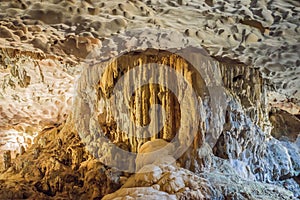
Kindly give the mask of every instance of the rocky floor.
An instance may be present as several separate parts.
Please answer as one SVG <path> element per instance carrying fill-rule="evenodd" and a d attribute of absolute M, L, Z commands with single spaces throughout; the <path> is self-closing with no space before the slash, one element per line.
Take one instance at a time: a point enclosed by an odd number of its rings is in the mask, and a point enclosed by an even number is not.
<path fill-rule="evenodd" d="M 72 126 L 64 125 L 43 131 L 35 140 L 35 143 L 25 152 L 17 157 L 8 169 L 1 172 L 1 184 L 0 193 L 1 199 L 105 199 L 146 199 L 222 199 L 293 199 L 293 193 L 275 185 L 258 182 L 251 180 L 243 179 L 240 175 L 231 165 L 228 161 L 210 155 L 215 167 L 213 167 L 200 173 L 194 173 L 186 169 L 179 167 L 173 158 L 173 164 L 168 163 L 169 158 L 165 156 L 154 162 L 149 162 L 144 160 L 143 167 L 135 174 L 125 173 L 113 168 L 109 168 L 101 163 L 96 159 L 89 155 L 77 134 L 72 131 Z"/>

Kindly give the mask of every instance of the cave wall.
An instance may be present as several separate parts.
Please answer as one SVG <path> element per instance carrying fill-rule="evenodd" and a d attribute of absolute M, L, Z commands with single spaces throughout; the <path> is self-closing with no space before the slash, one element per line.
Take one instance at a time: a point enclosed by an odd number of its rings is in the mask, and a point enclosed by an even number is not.
<path fill-rule="evenodd" d="M 127 183 L 116 195 L 143 193 L 173 198 L 209 198 L 206 194 L 222 199 L 264 199 L 293 199 L 292 194 L 282 188 L 292 191 L 295 197 L 300 197 L 299 178 L 299 121 L 295 116 L 272 110 L 270 114 L 271 126 L 269 122 L 266 101 L 293 114 L 299 114 L 299 33 L 299 4 L 296 0 L 284 1 L 191 1 L 187 0 L 153 1 L 46 1 L 13 1 L 5 0 L 1 2 L 0 25 L 0 84 L 1 149 L 19 149 L 15 160 L 9 151 L 4 152 L 4 171 L 0 173 L 0 196 L 8 199 L 28 197 L 31 193 L 34 198 L 75 198 L 99 198 L 118 189 L 130 175 L 114 171 L 102 163 L 116 164 L 120 162 L 134 170 L 136 163 L 142 166 L 149 163 L 142 153 L 155 144 L 170 144 L 172 138 L 179 139 L 158 155 L 160 160 L 174 161 L 173 155 L 181 155 L 178 161 L 182 168 L 173 165 L 167 166 L 145 166 L 155 171 L 148 176 L 142 173 L 130 177 L 140 181 L 136 184 Z M 113 106 L 114 99 L 107 100 L 123 72 L 127 74 L 124 64 L 135 62 L 140 66 L 154 53 L 154 61 L 168 64 L 187 79 L 193 88 L 200 103 L 199 110 L 195 112 L 194 99 L 181 104 L 177 92 L 171 92 L 169 86 L 146 85 L 137 90 L 133 97 L 119 98 L 125 101 Z M 158 126 L 130 136 L 127 131 L 122 130 L 118 124 L 127 124 L 131 121 L 138 125 L 147 125 L 153 117 L 148 109 L 155 103 L 161 103 L 166 116 L 156 118 L 166 118 L 167 124 L 158 135 L 150 135 L 158 130 Z M 189 124 L 195 113 L 199 113 L 199 126 L 187 127 L 185 134 L 174 134 L 180 128 L 179 119 L 185 124 Z M 140 52 L 132 56 L 129 52 L 135 52 L 136 47 L 144 52 L 150 48 L 171 51 L 171 55 L 159 56 L 156 51 L 142 56 Z M 90 51 L 97 45 L 101 46 L 97 61 L 106 60 L 98 65 L 89 62 Z M 179 49 L 196 44 L 202 45 L 197 51 L 178 56 Z M 132 106 L 127 119 L 122 106 L 127 101 Z M 140 73 L 129 80 L 137 80 L 140 84 L 147 73 Z M 125 52 L 129 53 L 120 59 L 123 70 L 119 68 L 118 60 L 110 61 Z M 189 63 L 199 67 L 201 78 L 189 67 Z M 65 124 L 65 118 L 71 106 L 75 106 L 72 114 Z M 173 148 L 181 145 L 190 146 L 184 155 L 179 154 L 186 148 Z M 77 97 L 72 89 L 74 82 L 78 84 Z M 166 75 L 157 79 L 167 83 Z M 33 140 L 33 145 L 27 149 L 23 148 Z M 77 81 L 77 76 L 83 67 L 84 71 Z M 188 92 L 184 91 L 181 95 L 193 96 Z M 81 140 L 90 145 L 85 149 Z M 263 85 L 268 86 L 268 98 Z M 264 82 L 260 77 L 258 70 L 263 74 Z M 187 89 L 186 84 L 180 84 L 181 88 Z M 206 59 L 211 55 L 217 60 Z M 123 118 L 114 119 L 119 113 Z M 90 155 L 100 158 L 101 163 Z M 140 135 L 151 138 L 136 138 Z M 193 131 L 192 137 L 185 137 Z M 71 103 L 74 94 L 75 104 Z M 136 153 L 129 156 L 126 152 Z M 167 140 L 155 140 L 160 137 Z M 248 64 L 243 65 L 238 60 Z M 150 102 L 142 100 L 149 98 Z M 179 36 L 176 32 L 184 34 Z M 138 187 L 129 189 L 125 187 Z"/>
<path fill-rule="evenodd" d="M 208 143 L 212 149 L 215 145 L 219 145 L 219 136 L 224 135 L 226 131 L 230 134 L 235 131 L 235 145 L 239 145 L 241 149 L 228 150 L 218 147 L 215 153 L 219 156 L 225 158 L 223 154 L 236 155 L 230 158 L 237 159 L 240 153 L 251 146 L 247 146 L 250 142 L 254 148 L 258 148 L 258 144 L 263 143 L 265 136 L 261 129 L 269 130 L 268 118 L 266 105 L 264 101 L 265 95 L 262 78 L 257 70 L 240 64 L 230 65 L 209 58 L 206 54 L 192 48 L 185 50 L 174 53 L 164 50 L 147 49 L 123 54 L 115 59 L 87 66 L 83 71 L 77 86 L 78 97 L 75 101 L 75 108 L 73 116 L 83 140 L 91 149 L 95 156 L 102 157 L 111 161 L 116 157 L 123 157 L 119 155 L 103 154 L 107 151 L 106 142 L 104 152 L 100 143 L 95 142 L 104 137 L 112 143 L 110 147 L 114 149 L 113 144 L 124 150 L 136 153 L 141 145 L 150 140 L 163 139 L 169 142 L 173 142 L 179 145 L 191 140 L 191 152 L 184 154 L 189 157 L 182 160 L 182 164 L 196 156 L 198 149 L 202 147 L 204 143 Z M 114 90 L 122 76 L 136 66 L 148 67 L 149 63 L 153 63 L 166 65 L 185 77 L 192 86 L 201 105 L 201 111 L 196 107 L 194 102 L 189 102 L 189 110 L 184 110 L 188 106 L 178 103 L 178 98 L 184 98 L 186 86 L 176 82 L 169 82 L 167 73 L 163 71 L 156 77 L 157 72 L 145 70 L 127 77 L 123 83 L 129 85 L 133 84 L 144 85 L 132 94 L 125 85 L 121 85 L 121 90 Z M 156 134 L 150 133 L 154 130 L 146 130 L 140 134 L 139 129 L 135 129 L 136 124 L 144 126 L 150 124 L 149 110 L 152 104 L 161 104 L 166 116 L 166 123 L 159 132 L 158 129 L 159 123 L 155 127 Z M 184 139 L 189 137 L 189 133 L 180 133 L 179 129 L 180 125 L 189 125 L 189 120 L 183 119 L 192 116 L 194 111 L 199 118 L 198 129 L 191 139 Z M 199 171 L 204 164 L 200 157 L 198 161 L 194 161 L 184 167 Z M 160 79 L 162 83 L 166 83 L 165 87 L 154 84 L 142 84 L 147 78 Z M 167 89 L 172 84 L 179 85 L 175 93 Z M 259 160 L 258 152 L 254 151 L 250 153 Z M 238 127 L 239 123 L 248 128 Z M 113 98 L 113 94 L 117 96 L 117 101 Z M 127 105 L 129 108 L 129 112 L 125 110 Z M 163 116 L 153 116 L 159 119 Z M 194 66 L 200 67 L 199 71 Z M 98 149 L 97 153 L 92 149 Z M 117 91 L 123 93 L 118 95 Z M 120 126 L 125 127 L 124 131 Z M 115 106 L 120 104 L 121 107 Z"/>
<path fill-rule="evenodd" d="M 22 152 L 22 148 L 27 148 L 33 144 L 34 139 L 42 129 L 51 127 L 61 123 L 66 120 L 72 104 L 72 98 L 74 94 L 74 79 L 72 76 L 76 73 L 72 69 L 68 70 L 68 64 L 58 57 L 30 51 L 21 51 L 17 49 L 9 48 L 0 48 L 0 119 L 0 130 L 1 134 L 0 155 L 1 159 L 0 166 L 2 163 L 2 153 L 8 150 L 11 152 L 13 158 Z"/>
<path fill-rule="evenodd" d="M 251 180 L 274 183 L 281 185 L 284 183 L 287 188 L 293 186 L 299 170 L 296 163 L 299 155 L 292 155 L 286 152 L 284 145 L 279 142 L 276 147 L 270 133 L 272 126 L 269 120 L 269 112 L 266 100 L 266 90 L 262 77 L 257 69 L 234 62 L 228 63 L 212 59 L 196 48 L 185 48 L 174 51 L 149 49 L 143 50 L 136 50 L 99 63 L 90 63 L 84 69 L 77 86 L 78 98 L 75 99 L 75 107 L 72 117 L 78 128 L 79 134 L 90 152 L 101 161 L 109 165 L 116 166 L 132 171 L 140 169 L 141 165 L 135 166 L 140 147 L 148 141 L 163 139 L 175 146 L 175 150 L 171 154 L 182 167 L 198 173 L 208 170 L 220 168 L 218 160 L 228 161 L 233 168 L 241 177 Z M 178 103 L 184 96 L 186 86 L 178 81 L 169 82 L 170 72 L 160 71 L 163 76 L 157 75 L 155 71 L 147 70 L 153 63 L 166 65 L 185 77 L 192 86 L 200 103 L 200 110 L 196 107 L 194 102 L 190 100 L 188 108 L 182 103 Z M 159 124 L 153 129 L 137 129 L 137 125 L 149 125 L 151 117 L 164 118 L 160 116 L 152 116 L 149 110 L 154 103 L 163 105 L 161 109 L 165 109 L 166 122 L 161 131 L 157 131 Z M 178 127 L 190 123 L 184 118 L 192 118 L 195 111 L 199 117 L 198 128 L 193 136 L 192 129 L 186 132 L 180 132 Z M 142 84 L 154 77 L 167 85 L 164 87 L 154 84 Z M 179 93 L 169 91 L 172 84 L 178 84 Z M 137 66 L 141 67 L 139 72 L 130 73 Z M 190 144 L 181 153 L 182 144 Z M 298 195 L 298 186 L 292 190 Z M 275 150 L 277 158 L 271 159 Z M 131 86 L 135 84 L 142 87 Z M 154 130 L 157 134 L 150 133 Z M 279 158 L 286 161 L 280 162 Z M 123 79 L 126 74 L 130 75 Z"/>
<path fill-rule="evenodd" d="M 114 53 L 95 60 L 103 62 L 90 62 L 89 58 L 74 71 L 66 71 L 73 76 L 78 73 L 79 69 L 83 69 L 79 77 L 75 79 L 77 93 L 70 94 L 58 92 L 57 96 L 63 96 L 68 95 L 69 103 L 66 98 L 62 97 L 65 108 L 69 108 L 70 98 L 74 95 L 74 108 L 73 113 L 69 118 L 67 124 L 76 128 L 69 133 L 73 135 L 80 134 L 78 140 L 82 140 L 87 146 L 87 154 L 91 154 L 102 162 L 114 166 L 122 166 L 132 172 L 141 168 L 145 163 L 139 164 L 138 169 L 136 160 L 141 146 L 148 141 L 161 138 L 169 142 L 174 142 L 175 147 L 180 147 L 180 144 L 190 144 L 170 153 L 178 160 L 180 166 L 200 174 L 204 171 L 218 170 L 222 168 L 224 162 L 242 177 L 251 180 L 277 184 L 293 191 L 295 195 L 299 195 L 299 187 L 297 183 L 299 172 L 299 154 L 294 144 L 279 142 L 270 138 L 270 126 L 266 101 L 266 88 L 258 70 L 234 61 L 224 61 L 211 58 L 204 50 L 199 47 L 167 49 L 167 44 L 158 50 L 154 43 L 152 47 L 127 53 L 120 51 L 118 57 Z M 118 81 L 135 66 L 152 67 L 152 63 L 165 64 L 184 77 L 191 86 L 201 106 L 196 112 L 193 100 L 187 101 L 187 105 L 178 103 L 185 95 L 189 96 L 193 93 L 186 92 L 181 88 L 186 88 L 185 84 L 174 82 L 172 78 L 168 79 L 168 72 L 161 70 L 163 75 L 156 78 L 166 85 L 163 87 L 158 84 L 147 84 L 136 90 L 135 94 L 116 99 L 111 98 Z M 136 125 L 148 125 L 152 116 L 149 108 L 156 103 L 161 104 L 166 116 L 154 116 L 158 118 L 166 118 L 166 126 L 158 131 L 159 124 L 153 129 L 142 132 L 142 138 L 137 138 L 138 134 L 130 136 L 120 129 L 119 124 L 127 125 L 130 120 Z M 199 120 L 198 128 L 192 137 L 186 137 L 186 133 L 176 134 L 181 123 L 188 125 L 189 121 L 183 121 L 198 113 Z M 76 148 L 72 152 L 70 164 L 74 170 L 84 160 L 84 151 Z M 129 85 L 133 82 L 142 83 L 144 79 L 149 78 L 149 71 L 145 70 L 131 76 L 124 83 Z M 28 62 L 34 68 L 39 67 L 33 59 L 42 60 L 39 64 L 48 66 L 48 58 L 34 58 L 28 57 Z M 115 120 L 115 115 L 124 116 L 129 113 L 122 109 L 122 103 L 127 101 L 130 108 L 129 117 L 121 117 Z M 177 93 L 168 88 L 175 83 L 179 84 Z M 36 143 L 40 145 L 45 143 L 44 138 L 37 138 Z M 8 72 L 14 75 L 14 71 L 9 68 Z M 58 124 L 53 123 L 48 128 L 52 128 Z M 129 93 L 125 90 L 118 90 L 122 93 Z M 44 73 L 50 76 L 56 73 Z M 154 135 L 150 131 L 160 132 Z M 119 89 L 126 85 L 118 85 Z M 158 71 L 149 70 L 154 74 Z M 48 173 L 52 174 L 50 166 Z M 70 82 L 65 84 L 72 84 L 71 76 Z M 183 120 L 180 124 L 177 120 Z M 69 155 L 66 151 L 63 155 Z M 184 110 L 182 106 L 189 109 Z"/>

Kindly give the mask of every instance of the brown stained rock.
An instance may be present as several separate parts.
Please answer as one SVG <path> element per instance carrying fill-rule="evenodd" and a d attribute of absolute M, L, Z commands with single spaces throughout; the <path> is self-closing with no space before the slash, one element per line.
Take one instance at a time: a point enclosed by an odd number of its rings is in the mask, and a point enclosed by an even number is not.
<path fill-rule="evenodd" d="M 210 6 L 212 7 L 214 5 L 214 1 L 212 0 L 205 0 L 205 3 Z"/>
<path fill-rule="evenodd" d="M 0 37 L 3 38 L 12 38 L 13 37 L 13 33 L 7 28 L 2 26 L 0 26 Z"/>
<path fill-rule="evenodd" d="M 277 108 L 273 108 L 270 113 L 270 120 L 272 124 L 273 128 L 271 132 L 271 135 L 277 139 L 281 140 L 282 139 L 286 139 L 294 143 L 300 134 L 300 128 L 299 130 L 300 125 L 300 121 L 298 118 L 291 114 L 283 110 L 281 110 Z"/>
<path fill-rule="evenodd" d="M 264 33 L 266 29 L 261 23 L 261 22 L 254 20 L 247 19 L 239 21 L 243 24 L 256 28 L 262 33 Z"/>
<path fill-rule="evenodd" d="M 4 169 L 7 170 L 10 166 L 11 168 L 11 152 L 12 151 L 8 150 L 4 152 L 3 157 Z"/>
<path fill-rule="evenodd" d="M 50 45 L 48 43 L 47 45 L 47 40 L 40 38 L 34 38 L 31 42 L 35 48 L 41 49 L 42 51 L 47 53 L 48 52 L 49 52 Z"/>

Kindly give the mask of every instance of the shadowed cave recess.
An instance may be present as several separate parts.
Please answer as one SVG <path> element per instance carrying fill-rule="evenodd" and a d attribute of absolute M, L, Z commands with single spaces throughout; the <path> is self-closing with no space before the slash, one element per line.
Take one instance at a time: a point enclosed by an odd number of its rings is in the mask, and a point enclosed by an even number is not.
<path fill-rule="evenodd" d="M 44 2 L 33 1 L 1 1 L 0 28 L 0 117 L 0 150 L 1 154 L 0 171 L 0 199 L 202 199 L 300 199 L 300 175 L 299 98 L 299 51 L 295 50 L 299 45 L 299 36 L 292 36 L 299 31 L 299 23 L 291 18 L 299 18 L 299 3 L 293 1 L 285 2 L 279 0 L 274 3 L 257 1 L 242 2 L 220 1 L 116 1 L 112 2 L 94 1 L 54 1 Z M 174 22 L 174 16 L 187 15 Z M 286 33 L 278 33 L 288 25 Z"/>

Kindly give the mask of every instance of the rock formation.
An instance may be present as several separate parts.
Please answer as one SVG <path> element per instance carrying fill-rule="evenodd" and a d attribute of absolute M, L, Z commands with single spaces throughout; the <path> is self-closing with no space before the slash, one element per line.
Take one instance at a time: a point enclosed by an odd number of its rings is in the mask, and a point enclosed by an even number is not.
<path fill-rule="evenodd" d="M 299 2 L 292 0 L 259 1 L 179 0 L 158 1 L 154 0 L 104 1 L 99 0 L 67 1 L 9 1 L 3 0 L 0 5 L 0 132 L 1 144 L 0 199 L 212 199 L 300 199 L 300 150 L 299 127 L 300 123 L 299 60 Z"/>

